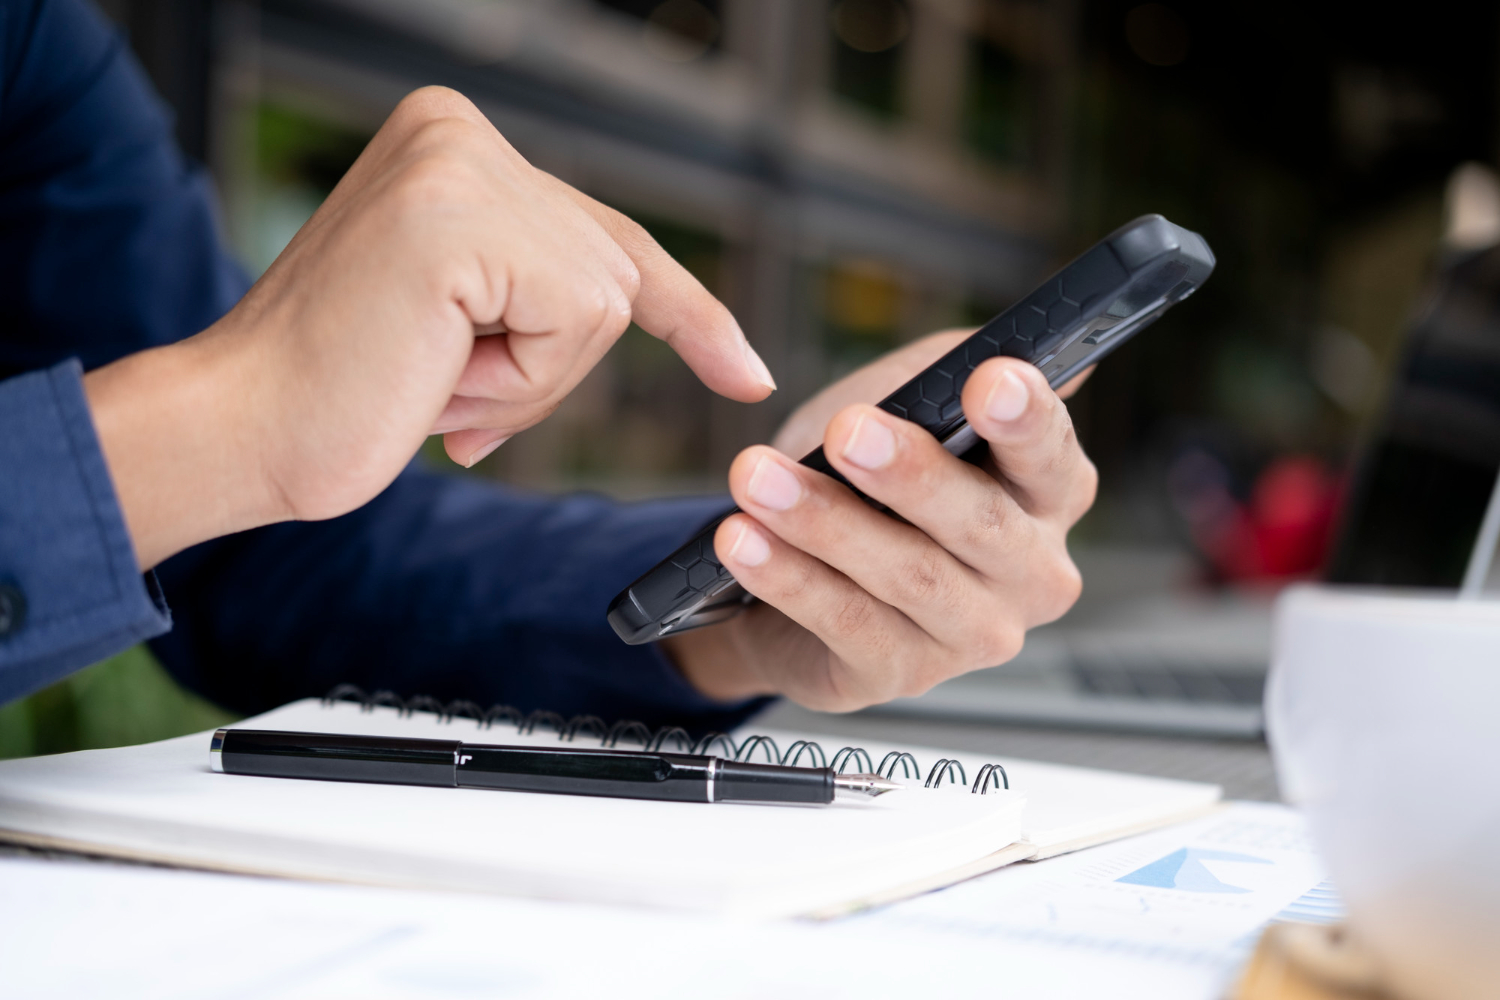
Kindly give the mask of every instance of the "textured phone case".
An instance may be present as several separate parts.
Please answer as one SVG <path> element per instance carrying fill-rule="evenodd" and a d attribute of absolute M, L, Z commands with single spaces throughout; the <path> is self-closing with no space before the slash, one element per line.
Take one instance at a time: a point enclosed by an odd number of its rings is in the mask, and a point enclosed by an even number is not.
<path fill-rule="evenodd" d="M 881 409 L 920 425 L 959 452 L 968 449 L 960 397 L 968 377 L 980 363 L 997 356 L 1019 357 L 1038 365 L 1055 388 L 1120 345 L 1171 305 L 1190 294 L 1212 271 L 1215 259 L 1202 238 L 1157 216 L 1145 216 L 1114 232 L 878 404 Z M 735 511 L 730 509 L 612 600 L 607 619 L 626 643 L 639 643 L 729 618 L 751 599 L 716 558 L 712 537 L 719 523 Z M 845 481 L 826 461 L 821 447 L 804 458 L 801 463 Z"/>

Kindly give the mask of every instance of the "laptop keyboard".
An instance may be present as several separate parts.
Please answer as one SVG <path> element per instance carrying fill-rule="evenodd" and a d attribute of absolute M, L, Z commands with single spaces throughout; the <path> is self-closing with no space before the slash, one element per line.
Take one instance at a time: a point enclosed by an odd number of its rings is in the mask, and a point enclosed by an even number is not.
<path fill-rule="evenodd" d="M 1094 666 L 1074 661 L 1071 670 L 1079 689 L 1091 695 L 1118 698 L 1133 698 L 1242 705 L 1258 705 L 1262 702 L 1265 678 L 1261 673 L 1229 672 L 1210 672 L 1198 670 L 1174 670 L 1166 667 L 1109 665 Z"/>

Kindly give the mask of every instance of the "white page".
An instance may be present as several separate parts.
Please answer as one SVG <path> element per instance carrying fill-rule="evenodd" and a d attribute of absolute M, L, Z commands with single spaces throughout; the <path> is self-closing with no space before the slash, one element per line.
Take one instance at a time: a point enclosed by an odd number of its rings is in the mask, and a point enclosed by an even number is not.
<path fill-rule="evenodd" d="M 1021 864 L 851 920 L 874 931 L 940 932 L 952 940 L 955 951 L 988 948 L 1002 943 L 1044 945 L 1079 953 L 1128 955 L 1153 964 L 1205 970 L 1225 986 L 1249 954 L 1263 926 L 1279 915 L 1306 920 L 1309 914 L 1332 915 L 1324 867 L 1313 851 L 1302 815 L 1282 805 L 1236 802 L 1200 819 L 1065 856 Z"/>
<path fill-rule="evenodd" d="M 1000 850 L 1018 839 L 1022 796 L 982 796 L 916 790 L 823 807 L 683 803 L 477 790 L 294 780 L 211 773 L 206 733 L 154 744 L 0 762 L 0 827 L 185 864 L 311 877 L 772 915 L 797 913 L 930 877 Z M 245 727 L 424 734 L 438 723 L 430 716 L 404 720 L 391 711 L 363 713 L 352 704 L 328 711 L 307 700 L 245 722 Z"/>
<path fill-rule="evenodd" d="M 684 997 L 800 999 L 1006 996 L 1046 1000 L 1217 1000 L 1215 974 L 1206 968 L 1124 955 L 1001 940 L 975 947 L 960 937 L 904 926 L 888 931 L 866 921 L 757 923 L 573 904 L 305 883 L 106 865 L 0 860 L 0 986 L 8 1000 L 58 1000 L 97 996 L 120 1000 L 451 1000 L 609 997 L 624 1000 Z"/>

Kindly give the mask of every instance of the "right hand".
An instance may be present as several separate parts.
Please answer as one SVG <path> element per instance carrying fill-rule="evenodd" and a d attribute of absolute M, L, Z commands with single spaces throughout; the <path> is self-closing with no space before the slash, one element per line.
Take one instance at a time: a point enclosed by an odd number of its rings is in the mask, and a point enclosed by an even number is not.
<path fill-rule="evenodd" d="M 671 345 L 711 389 L 746 403 L 768 396 L 775 384 L 728 311 L 662 250 L 640 226 L 527 163 L 464 97 L 444 88 L 425 88 L 403 100 L 327 200 L 240 303 L 209 330 L 180 344 L 136 355 L 87 375 L 85 386 L 142 568 L 198 541 L 276 520 L 329 518 L 355 509 L 386 488 L 431 433 L 443 433 L 449 457 L 467 466 L 550 413 L 614 343 L 632 319 Z"/>

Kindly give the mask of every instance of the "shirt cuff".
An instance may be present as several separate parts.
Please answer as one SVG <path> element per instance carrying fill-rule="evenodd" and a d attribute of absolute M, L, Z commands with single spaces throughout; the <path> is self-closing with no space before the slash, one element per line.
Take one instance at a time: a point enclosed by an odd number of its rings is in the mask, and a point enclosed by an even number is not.
<path fill-rule="evenodd" d="M 15 699 L 170 628 L 171 617 L 153 574 L 141 575 L 84 394 L 80 362 L 74 360 L 0 382 L 0 502 L 0 703 Z"/>

